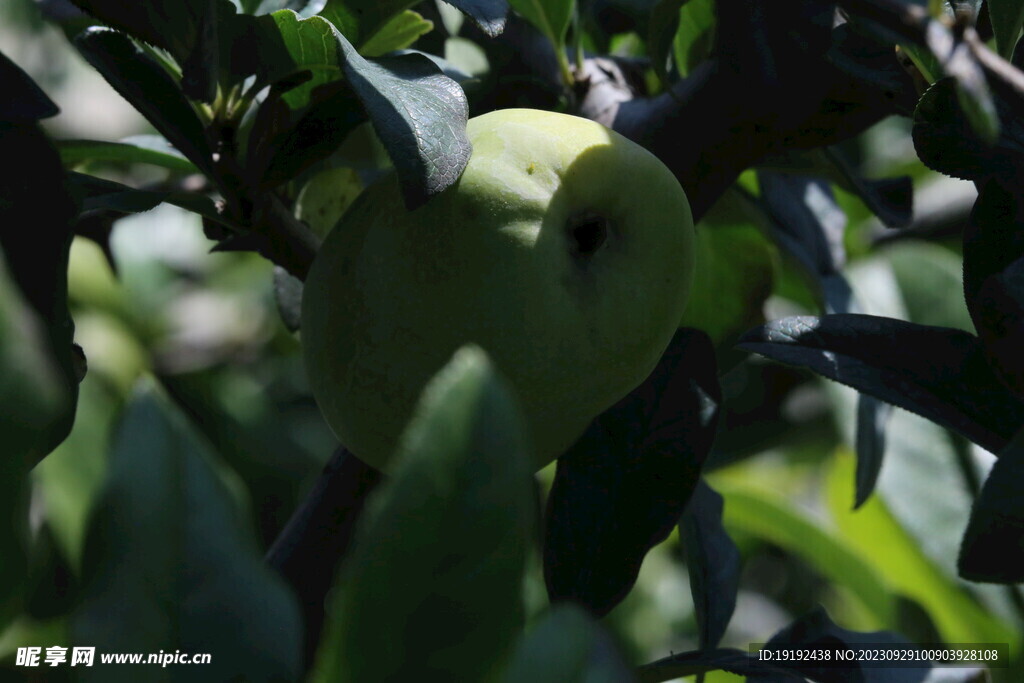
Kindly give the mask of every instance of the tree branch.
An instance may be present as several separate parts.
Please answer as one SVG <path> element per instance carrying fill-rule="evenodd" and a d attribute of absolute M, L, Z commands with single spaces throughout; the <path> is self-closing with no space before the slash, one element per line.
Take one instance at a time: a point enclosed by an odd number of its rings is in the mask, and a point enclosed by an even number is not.
<path fill-rule="evenodd" d="M 353 538 L 356 525 L 369 495 L 382 480 L 381 473 L 367 465 L 340 446 L 324 468 L 315 484 L 267 553 L 266 560 L 290 585 L 301 603 L 305 628 L 305 650 L 307 662 L 311 664 L 319 642 L 325 614 L 324 601 L 333 583 L 340 562 L 347 552 Z"/>

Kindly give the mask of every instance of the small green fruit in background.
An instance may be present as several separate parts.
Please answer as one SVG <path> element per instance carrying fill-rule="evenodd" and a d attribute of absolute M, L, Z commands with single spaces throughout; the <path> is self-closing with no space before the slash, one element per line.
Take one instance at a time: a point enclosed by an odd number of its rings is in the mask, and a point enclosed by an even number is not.
<path fill-rule="evenodd" d="M 462 344 L 473 342 L 484 348 L 517 393 L 526 417 L 537 469 L 559 456 L 580 436 L 590 421 L 641 383 L 653 369 L 677 328 L 687 299 L 693 272 L 693 222 L 687 198 L 673 174 L 647 150 L 593 121 L 545 111 L 511 108 L 476 117 L 467 125 L 474 152 L 460 180 L 419 209 L 406 211 L 394 175 L 368 189 L 324 240 L 304 287 L 301 324 L 305 363 L 315 397 L 327 421 L 343 444 L 367 463 L 384 471 L 424 386 Z"/>

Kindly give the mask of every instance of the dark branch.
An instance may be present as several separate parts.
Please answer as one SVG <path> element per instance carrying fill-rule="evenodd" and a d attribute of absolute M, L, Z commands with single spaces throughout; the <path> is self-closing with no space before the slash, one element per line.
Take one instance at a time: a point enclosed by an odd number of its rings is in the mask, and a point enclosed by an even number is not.
<path fill-rule="evenodd" d="M 303 612 L 307 662 L 311 663 L 319 642 L 325 614 L 324 600 L 333 583 L 338 566 L 350 547 L 356 525 L 370 493 L 381 481 L 382 475 L 340 446 L 321 473 L 311 490 L 267 553 L 266 560 L 290 585 L 299 599 Z"/>

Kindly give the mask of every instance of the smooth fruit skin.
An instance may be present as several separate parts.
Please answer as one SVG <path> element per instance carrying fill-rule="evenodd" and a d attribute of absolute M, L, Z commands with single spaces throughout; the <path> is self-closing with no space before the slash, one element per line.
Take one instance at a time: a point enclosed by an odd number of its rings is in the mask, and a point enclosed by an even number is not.
<path fill-rule="evenodd" d="M 301 334 L 307 372 L 318 405 L 340 441 L 365 462 L 384 471 L 424 386 L 462 344 L 473 341 L 485 349 L 515 390 L 527 420 L 538 469 L 563 453 L 581 434 L 591 420 L 635 388 L 652 371 L 676 329 L 685 305 L 693 272 L 693 222 L 687 198 L 673 174 L 647 150 L 595 122 L 565 114 L 510 108 L 475 117 L 467 126 L 474 153 L 459 181 L 419 209 L 406 211 L 394 176 L 368 189 L 327 236 L 313 264 L 304 289 Z"/>

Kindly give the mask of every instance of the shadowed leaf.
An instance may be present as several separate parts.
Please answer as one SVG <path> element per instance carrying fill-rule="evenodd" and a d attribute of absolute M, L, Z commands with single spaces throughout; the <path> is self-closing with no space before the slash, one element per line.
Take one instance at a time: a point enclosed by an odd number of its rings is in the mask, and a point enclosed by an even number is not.
<path fill-rule="evenodd" d="M 170 75 L 155 61 L 136 46 L 123 34 L 105 28 L 90 28 L 75 39 L 75 45 L 89 63 L 173 145 L 198 167 L 208 174 L 212 168 L 212 154 L 203 125 L 189 101 Z"/>
<path fill-rule="evenodd" d="M 958 562 L 959 574 L 967 580 L 1010 584 L 1024 582 L 1024 498 L 1020 495 L 1024 487 L 1024 432 L 1021 432 L 1000 454 L 974 504 L 962 544 Z"/>
<path fill-rule="evenodd" d="M 502 683 L 630 683 L 635 680 L 631 670 L 620 656 L 612 639 L 601 626 L 583 611 L 572 605 L 558 605 L 523 637 L 501 679 Z"/>
<path fill-rule="evenodd" d="M 701 479 L 694 492 L 679 525 L 680 539 L 689 573 L 701 650 L 717 647 L 726 630 L 735 608 L 740 576 L 740 553 L 722 525 L 723 498 Z"/>
<path fill-rule="evenodd" d="M 340 572 L 318 656 L 315 680 L 364 682 L 408 680 L 483 681 L 500 660 L 511 651 L 523 623 L 522 581 L 530 538 L 535 530 L 536 495 L 521 415 L 512 395 L 484 353 L 478 347 L 463 347 L 425 389 L 414 416 L 400 442 L 394 474 L 378 488 L 361 519 L 352 550 Z"/>
<path fill-rule="evenodd" d="M 1024 406 L 1001 385 L 986 362 L 980 340 L 964 331 L 915 324 L 897 320 L 857 314 L 843 314 L 822 317 L 795 317 L 778 320 L 750 331 L 742 339 L 738 347 L 792 365 L 803 367 L 880 399 L 916 413 L 960 433 L 990 451 L 1000 451 L 1024 420 Z"/>
<path fill-rule="evenodd" d="M 263 564 L 253 538 L 211 465 L 207 446 L 193 433 L 187 422 L 150 389 L 138 394 L 127 408 L 113 442 L 108 479 L 91 517 L 82 566 L 82 598 L 71 622 L 72 642 L 104 650 L 217 652 L 203 674 L 221 681 L 237 677 L 253 680 L 295 680 L 300 676 L 301 638 L 298 606 L 280 578 Z M 100 667 L 81 670 L 85 681 L 107 681 L 111 675 Z"/>
<path fill-rule="evenodd" d="M 468 113 L 468 104 L 464 93 L 458 84 L 443 74 L 433 62 L 417 53 L 370 61 L 361 57 L 343 36 L 337 35 L 345 55 L 345 74 L 367 113 L 395 166 L 401 185 L 406 205 L 410 210 L 423 204 L 432 196 L 439 193 L 456 181 L 468 162 L 471 150 L 465 129 Z"/>
<path fill-rule="evenodd" d="M 577 443 L 558 460 L 556 476 L 548 501 L 544 545 L 545 578 L 551 600 L 573 600 L 601 616 L 613 608 L 631 589 L 647 551 L 666 538 L 678 521 L 694 489 L 714 435 L 720 399 L 713 348 L 707 336 L 697 330 L 680 330 L 651 376 L 633 392 L 594 421 Z"/>

